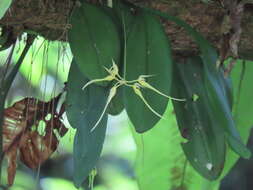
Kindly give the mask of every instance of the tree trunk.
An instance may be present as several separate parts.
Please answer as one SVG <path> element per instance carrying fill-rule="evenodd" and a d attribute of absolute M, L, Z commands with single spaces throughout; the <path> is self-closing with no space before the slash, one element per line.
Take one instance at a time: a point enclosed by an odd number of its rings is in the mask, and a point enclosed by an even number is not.
<path fill-rule="evenodd" d="M 128 0 L 139 5 L 157 9 L 182 19 L 199 31 L 220 50 L 220 54 L 225 58 L 229 56 L 245 59 L 253 59 L 253 53 L 251 53 L 253 49 L 253 8 L 252 4 L 246 4 L 244 7 L 238 8 L 232 6 L 236 0 L 211 0 L 207 3 L 201 2 L 201 0 Z M 49 40 L 54 40 L 67 41 L 67 30 L 71 27 L 68 21 L 68 19 L 74 6 L 74 0 L 14 0 L 14 1 L 11 7 L 4 17 L 0 21 L 0 25 L 5 26 L 12 30 L 12 35 L 17 36 L 26 31 L 34 31 Z M 170 38 L 174 55 L 185 56 L 195 54 L 198 50 L 197 46 L 187 33 L 181 28 L 170 22 L 164 22 L 165 29 L 168 36 Z M 226 15 L 228 15 L 230 26 L 226 26 Z M 239 57 L 236 53 L 237 50 L 231 46 L 238 46 Z"/>

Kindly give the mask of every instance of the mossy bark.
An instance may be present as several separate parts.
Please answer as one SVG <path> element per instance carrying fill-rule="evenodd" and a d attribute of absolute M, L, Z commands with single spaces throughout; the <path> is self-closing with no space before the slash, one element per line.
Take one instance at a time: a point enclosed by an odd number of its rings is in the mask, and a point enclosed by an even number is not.
<path fill-rule="evenodd" d="M 56 40 L 67 41 L 67 30 L 71 27 L 68 20 L 74 5 L 74 0 L 14 0 L 14 1 L 11 7 L 4 17 L 0 21 L 0 25 L 7 26 L 13 30 L 13 35 L 17 36 L 21 34 L 25 31 L 34 31 L 40 34 L 50 40 Z M 221 49 L 223 36 L 222 30 L 224 18 L 228 11 L 222 6 L 220 0 L 213 0 L 208 3 L 204 3 L 200 0 L 128 0 L 139 5 L 157 9 L 178 17 L 182 19 L 199 31 L 218 48 Z M 172 43 L 174 55 L 183 56 L 191 55 L 199 51 L 198 50 L 197 46 L 184 30 L 172 23 L 164 21 L 165 30 Z M 242 32 L 239 47 L 239 58 L 252 59 L 253 57 L 253 6 L 247 5 L 244 10 L 241 25 Z M 99 0 L 91 0 L 95 2 Z"/>

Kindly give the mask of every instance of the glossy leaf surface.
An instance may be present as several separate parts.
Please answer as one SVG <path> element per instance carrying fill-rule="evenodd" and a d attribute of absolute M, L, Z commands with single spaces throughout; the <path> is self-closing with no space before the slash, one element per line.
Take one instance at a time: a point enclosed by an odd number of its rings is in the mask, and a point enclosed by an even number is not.
<path fill-rule="evenodd" d="M 109 68 L 112 66 L 112 59 L 118 64 L 120 57 L 120 39 L 117 28 L 114 22 L 108 14 L 102 8 L 83 2 L 80 7 L 75 8 L 71 17 L 70 22 L 72 27 L 68 34 L 71 50 L 73 54 L 78 66 L 83 74 L 90 80 L 103 78 L 108 75 L 104 67 Z M 105 86 L 109 83 L 98 83 L 96 84 L 101 85 Z"/>
<path fill-rule="evenodd" d="M 150 77 L 146 78 L 147 82 L 163 93 L 169 96 L 171 84 L 171 59 L 169 42 L 158 19 L 152 15 L 141 11 L 137 13 L 133 27 L 127 37 L 126 46 L 126 61 L 124 66 L 125 70 L 125 75 L 126 80 L 136 80 L 141 75 L 153 75 Z M 152 128 L 161 118 L 153 113 L 134 92 L 132 88 L 125 87 L 124 96 L 125 105 L 127 113 L 137 132 L 144 132 Z M 168 103 L 168 99 L 144 87 L 141 91 L 146 100 L 155 111 L 161 115 L 164 113 Z"/>
<path fill-rule="evenodd" d="M 84 90 L 81 89 L 83 85 L 89 81 L 80 71 L 76 63 L 73 61 L 70 69 L 68 81 L 67 94 L 67 106 L 66 110 L 68 119 L 72 127 L 77 129 L 74 141 L 74 148 L 73 152 L 74 162 L 74 182 L 77 187 L 80 187 L 82 183 L 89 174 L 90 172 L 95 166 L 100 156 L 102 149 L 104 141 L 107 123 L 107 114 L 105 114 L 95 130 L 91 132 L 91 130 L 100 117 L 105 106 L 107 97 L 109 92 L 107 88 L 101 87 L 94 84 L 90 85 Z"/>
<path fill-rule="evenodd" d="M 253 71 L 253 63 L 251 62 L 245 62 L 245 64 L 244 64 L 240 61 L 238 61 L 236 65 L 234 67 L 230 75 L 232 80 L 233 86 L 233 92 L 235 99 L 234 101 L 233 114 L 238 130 L 241 136 L 244 143 L 246 143 L 248 139 L 250 134 L 250 130 L 252 129 L 253 122 L 252 118 L 253 112 L 253 107 L 249 105 L 251 105 L 253 93 L 252 85 L 253 77 L 252 73 Z M 225 168 L 224 166 L 224 171 L 220 180 L 225 176 L 227 175 L 230 170 L 234 165 L 239 158 L 239 156 L 232 151 L 230 149 L 227 154 Z"/>
<path fill-rule="evenodd" d="M 224 165 L 226 148 L 225 143 L 225 137 L 223 128 L 221 127 L 221 123 L 213 117 L 213 111 L 209 110 L 210 106 L 207 97 L 207 92 L 205 86 L 202 60 L 198 56 L 190 59 L 185 63 L 178 63 L 175 67 L 174 74 L 173 96 L 180 97 L 186 96 L 187 101 L 183 102 L 173 101 L 174 108 L 176 115 L 179 128 L 183 137 L 186 138 L 186 142 L 181 144 L 187 158 L 193 167 L 203 176 L 210 180 L 217 179 L 220 175 Z"/>
<path fill-rule="evenodd" d="M 187 31 L 189 35 L 191 35 L 200 48 L 202 60 L 203 60 L 205 76 L 206 88 L 208 88 L 208 95 L 212 105 L 213 112 L 219 112 L 221 115 L 217 115 L 218 119 L 222 124 L 222 126 L 226 132 L 226 136 L 231 149 L 241 156 L 245 158 L 249 158 L 251 154 L 242 141 L 234 122 L 231 112 L 231 107 L 227 98 L 225 94 L 225 88 L 223 82 L 223 76 L 218 72 L 221 72 L 217 68 L 218 54 L 214 48 L 202 35 L 189 25 L 183 21 L 175 17 L 162 12 L 148 9 L 145 9 L 146 11 L 162 17 L 163 18 L 173 22 L 182 27 Z"/>

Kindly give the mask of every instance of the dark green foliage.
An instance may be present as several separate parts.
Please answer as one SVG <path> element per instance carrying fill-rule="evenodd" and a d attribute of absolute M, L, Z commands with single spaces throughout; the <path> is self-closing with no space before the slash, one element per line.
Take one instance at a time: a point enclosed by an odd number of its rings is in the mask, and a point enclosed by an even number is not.
<path fill-rule="evenodd" d="M 80 186 L 84 179 L 95 165 L 99 157 L 103 144 L 107 120 L 107 114 L 118 115 L 125 107 L 129 118 L 138 133 L 146 132 L 155 126 L 160 120 L 166 109 L 169 100 L 166 96 L 170 95 L 172 75 L 172 61 L 170 44 L 157 16 L 167 19 L 184 28 L 193 38 L 200 47 L 201 57 L 190 58 L 186 64 L 179 64 L 175 66 L 173 84 L 173 97 L 178 98 L 186 98 L 186 101 L 173 101 L 178 124 L 182 135 L 188 140 L 182 144 L 184 153 L 191 164 L 201 175 L 210 180 L 218 179 L 224 167 L 227 141 L 232 150 L 244 158 L 248 158 L 250 153 L 243 143 L 237 129 L 232 115 L 233 101 L 232 85 L 229 77 L 225 77 L 221 68 L 217 66 L 218 56 L 216 51 L 204 37 L 183 21 L 175 17 L 154 10 L 138 8 L 120 1 L 113 1 L 113 8 L 105 7 L 97 7 L 84 2 L 81 6 L 75 9 L 71 18 L 72 28 L 69 33 L 70 46 L 76 61 L 72 63 L 68 81 L 67 104 L 67 114 L 70 124 L 77 129 L 74 147 L 74 159 L 75 173 L 74 178 L 76 185 Z M 116 94 L 112 99 L 101 121 L 99 119 L 107 104 L 110 89 L 117 85 Z M 112 79 L 110 83 L 93 81 L 83 92 L 82 87 L 91 80 L 104 78 L 109 75 Z M 113 59 L 117 66 L 118 73 L 110 73 Z M 140 80 L 141 76 L 151 86 L 143 85 Z M 95 130 L 91 130 L 98 121 L 99 123 Z M 105 71 L 105 67 L 110 70 Z"/>
<path fill-rule="evenodd" d="M 112 59 L 118 64 L 120 57 L 120 40 L 116 25 L 109 15 L 101 8 L 84 2 L 80 7 L 76 7 L 72 14 L 70 22 L 72 27 L 68 34 L 70 47 L 77 63 L 82 73 L 84 73 L 87 78 L 91 80 L 94 79 L 103 78 L 108 75 L 104 67 L 110 68 L 112 64 Z M 108 84 L 103 82 L 98 84 L 104 86 Z"/>
<path fill-rule="evenodd" d="M 225 94 L 226 92 L 223 84 L 221 79 L 220 83 L 221 82 L 219 85 L 218 77 L 211 76 L 211 73 L 205 72 L 206 79 L 205 80 L 206 86 L 208 93 L 207 92 L 207 97 L 210 101 L 209 102 L 210 110 L 214 113 L 216 113 L 213 119 L 219 121 L 220 125 L 224 129 L 226 137 L 231 149 L 233 149 L 236 153 L 245 158 L 249 158 L 250 157 L 250 153 L 249 151 L 243 143 L 239 134 L 236 128 L 235 123 L 232 116 L 232 111 L 230 108 L 229 101 L 226 96 Z"/>
<path fill-rule="evenodd" d="M 75 136 L 73 158 L 74 156 L 74 181 L 76 186 L 79 187 L 87 176 L 88 176 L 90 171 L 94 168 L 97 161 L 100 156 L 104 140 L 106 130 L 107 122 L 107 114 L 104 115 L 101 121 L 98 125 L 94 131 L 91 131 L 92 128 L 98 120 L 102 113 L 103 109 L 105 106 L 107 97 L 109 92 L 107 88 L 101 87 L 94 84 L 90 85 L 84 90 L 81 89 L 84 84 L 88 82 L 88 79 L 83 75 L 75 62 L 73 60 L 70 70 L 68 79 L 66 107 L 66 112 L 71 126 L 77 129 Z"/>
<path fill-rule="evenodd" d="M 232 73 L 233 85 L 229 77 L 224 76 L 223 70 L 218 63 L 218 55 L 215 49 L 203 36 L 183 21 L 177 18 L 158 11 L 139 7 L 125 1 L 113 0 L 113 7 L 102 6 L 89 4 L 85 1 L 77 2 L 71 15 L 70 23 L 72 27 L 68 33 L 70 47 L 74 57 L 68 77 L 66 102 L 65 103 L 68 120 L 72 127 L 76 129 L 73 152 L 74 162 L 74 183 L 79 188 L 96 164 L 101 153 L 105 137 L 108 115 L 118 115 L 125 109 L 134 128 L 133 133 L 136 139 L 137 147 L 141 152 L 137 157 L 138 165 L 137 176 L 143 179 L 139 181 L 141 187 L 148 190 L 160 185 L 164 189 L 168 189 L 169 175 L 171 182 L 171 189 L 184 188 L 185 173 L 191 175 L 192 168 L 186 168 L 188 160 L 195 170 L 205 178 L 209 180 L 216 180 L 221 174 L 225 164 L 225 171 L 228 167 L 225 162 L 226 152 L 230 152 L 227 161 L 232 157 L 230 151 L 226 146 L 226 142 L 234 152 L 247 159 L 252 155 L 243 143 L 248 135 L 248 130 L 252 124 L 250 104 L 252 90 L 250 86 L 253 73 L 245 70 L 245 64 L 242 64 L 242 75 Z M 170 43 L 159 21 L 159 17 L 173 22 L 187 31 L 199 46 L 201 56 L 191 57 L 184 63 L 174 63 L 173 84 L 172 83 L 172 60 Z M 1 93 L 0 112 L 0 127 L 3 120 L 4 105 L 6 96 L 22 61 L 30 45 L 28 44 L 14 68 L 7 77 L 3 77 L 0 88 Z M 168 128 L 174 126 L 175 116 L 171 113 L 173 108 L 168 104 L 172 84 L 173 97 L 186 100 L 180 101 L 173 100 L 173 104 L 178 126 L 185 142 L 181 143 L 182 149 L 178 148 L 174 151 L 175 142 L 182 142 L 177 128 L 172 129 Z M 9 32 L 4 29 L 0 37 L 0 51 L 9 47 L 13 44 L 13 40 L 9 40 Z M 152 171 L 160 171 L 167 172 L 166 175 L 160 174 L 155 176 Z M 176 185 L 179 174 L 183 176 L 180 186 Z M 155 160 L 147 160 L 139 155 L 147 155 L 148 159 L 155 155 Z M 149 131 L 145 137 L 134 132 L 143 133 Z M 184 164 L 180 161 L 179 156 L 183 157 Z M 89 84 L 83 91 L 82 88 L 85 84 Z M 5 10 L 0 13 L 0 17 L 4 15 Z M 189 180 L 187 188 L 191 186 L 191 181 Z M 2 155 L 2 144 L 0 145 L 0 152 Z M 252 69 L 252 65 L 247 65 L 247 68 Z M 166 168 L 162 161 L 167 161 Z M 164 152 L 159 151 L 162 146 Z M 173 131 L 178 136 L 174 137 Z M 110 77 L 103 81 L 104 77 Z M 159 122 L 165 116 L 165 120 Z M 242 133 L 242 139 L 238 131 Z M 203 180 L 201 176 L 196 178 Z M 180 154 L 183 149 L 184 155 Z M 229 163 L 229 168 L 233 164 Z M 151 181 L 156 178 L 156 182 Z M 167 122 L 168 117 L 171 121 Z"/>
<path fill-rule="evenodd" d="M 146 78 L 147 82 L 163 93 L 167 95 L 170 93 L 171 81 L 171 67 L 172 63 L 169 43 L 161 25 L 156 17 L 143 11 L 139 11 L 135 17 L 135 21 L 130 33 L 127 37 L 126 46 L 126 54 L 125 73 L 124 75 L 126 80 L 136 80 L 141 75 L 149 75 L 151 76 Z M 127 113 L 137 132 L 144 132 L 152 128 L 161 118 L 151 112 L 139 97 L 135 94 L 131 88 L 125 88 L 125 105 Z M 153 109 L 161 115 L 164 113 L 168 103 L 168 99 L 148 89 L 141 89 L 144 97 Z"/>
<path fill-rule="evenodd" d="M 222 76 L 223 82 L 223 83 L 225 95 L 228 101 L 230 109 L 232 110 L 234 102 L 233 86 L 231 78 L 228 76 L 224 76 L 223 78 Z"/>
<path fill-rule="evenodd" d="M 208 88 L 208 92 L 207 95 L 210 100 L 210 106 L 212 106 L 212 111 L 218 113 L 214 119 L 217 119 L 226 132 L 227 139 L 230 146 L 236 153 L 245 158 L 249 158 L 251 154 L 247 148 L 243 144 L 239 134 L 235 126 L 231 111 L 231 106 L 230 104 L 231 100 L 227 99 L 223 76 L 223 75 L 217 67 L 218 56 L 216 51 L 211 45 L 201 34 L 196 31 L 190 26 L 183 21 L 175 17 L 162 13 L 158 11 L 149 11 L 171 21 L 184 28 L 193 38 L 198 45 L 201 51 L 201 57 L 203 62 L 204 68 L 204 78 L 206 88 Z"/>
<path fill-rule="evenodd" d="M 173 101 L 174 108 L 176 115 L 179 128 L 183 137 L 187 139 L 187 143 L 182 143 L 183 151 L 193 167 L 202 175 L 208 179 L 213 180 L 218 178 L 224 166 L 226 149 L 225 142 L 225 135 L 218 119 L 216 121 L 214 114 L 220 114 L 211 111 L 209 106 L 210 106 L 204 81 L 204 76 L 202 60 L 198 57 L 188 59 L 187 63 L 177 63 L 174 70 L 173 91 L 173 96 L 180 97 L 186 96 L 187 101 L 183 102 Z"/>

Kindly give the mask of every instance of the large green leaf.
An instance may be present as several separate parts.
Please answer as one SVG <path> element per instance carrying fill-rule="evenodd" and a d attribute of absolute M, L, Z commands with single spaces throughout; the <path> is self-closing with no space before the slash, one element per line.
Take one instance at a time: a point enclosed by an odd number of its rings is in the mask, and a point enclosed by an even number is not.
<path fill-rule="evenodd" d="M 89 81 L 86 77 L 80 70 L 77 65 L 75 61 L 73 60 L 71 64 L 71 65 L 69 73 L 67 87 L 66 104 L 66 112 L 68 119 L 69 122 L 73 128 L 78 128 L 79 126 L 80 125 L 76 125 L 76 121 L 85 116 L 90 112 L 96 112 L 96 114 L 93 114 L 93 118 L 92 125 L 94 126 L 98 120 L 101 115 L 106 104 L 106 101 L 109 93 L 109 89 L 107 88 L 98 86 L 94 84 L 90 85 L 82 91 L 82 87 Z M 100 100 L 96 102 L 97 98 L 98 99 Z"/>
<path fill-rule="evenodd" d="M 213 180 L 219 178 L 225 162 L 225 155 L 226 149 L 224 132 L 218 120 L 214 119 L 208 110 L 210 106 L 207 97 L 207 92 L 205 87 L 203 70 L 204 70 L 201 58 L 197 57 L 194 57 L 189 59 L 186 63 L 178 63 L 175 67 L 174 71 L 173 86 L 172 90 L 175 97 L 182 97 L 186 96 L 186 102 L 173 101 L 173 104 L 177 119 L 178 125 L 182 134 L 187 140 L 187 142 L 181 144 L 187 158 L 194 168 L 202 175 L 208 179 Z"/>
<path fill-rule="evenodd" d="M 181 147 L 180 143 L 184 141 L 179 132 L 177 125 L 176 119 L 172 109 L 172 105 L 170 103 L 164 115 L 169 115 L 170 117 L 165 120 L 160 120 L 154 128 L 143 134 L 139 134 L 135 132 L 133 128 L 132 132 L 137 146 L 136 169 L 136 177 L 138 184 L 140 190 L 152 190 L 156 189 L 163 190 L 181 190 L 185 189 L 190 190 L 216 190 L 219 182 L 211 182 L 202 177 L 187 163 L 186 164 L 186 159 Z"/>
<path fill-rule="evenodd" d="M 222 124 L 222 126 L 226 132 L 226 137 L 231 149 L 233 149 L 236 153 L 245 158 L 250 158 L 250 153 L 243 143 L 241 139 L 232 117 L 229 101 L 225 95 L 223 81 L 222 76 L 217 68 L 216 64 L 218 60 L 218 56 L 216 51 L 213 47 L 202 35 L 189 25 L 183 21 L 175 17 L 162 12 L 148 9 L 145 8 L 146 11 L 162 17 L 163 18 L 176 23 L 178 25 L 184 28 L 193 38 L 198 45 L 200 49 L 205 71 L 205 78 L 206 86 L 209 90 L 208 94 L 209 98 L 212 102 L 213 107 L 212 108 L 214 113 L 218 113 L 216 115 Z"/>
<path fill-rule="evenodd" d="M 252 100 L 253 92 L 252 85 L 251 81 L 253 81 L 253 74 L 252 76 L 253 68 L 253 62 L 247 62 L 243 65 L 240 61 L 233 69 L 231 76 L 234 88 L 234 97 L 235 97 L 233 113 L 234 118 L 239 131 L 242 136 L 242 139 L 246 142 L 250 133 L 250 129 L 252 128 L 253 122 L 252 116 L 253 114 L 253 106 L 249 106 Z"/>
<path fill-rule="evenodd" d="M 12 0 L 1 0 L 0 3 L 0 20 L 2 18 L 10 6 L 12 2 Z"/>
<path fill-rule="evenodd" d="M 110 15 L 106 14 L 106 11 L 102 8 L 83 2 L 81 6 L 74 9 L 72 16 L 71 15 L 70 23 L 72 26 L 68 34 L 70 46 L 71 50 L 78 65 L 80 69 L 90 80 L 95 79 L 103 78 L 108 75 L 104 67 L 110 68 L 112 65 L 112 59 L 118 64 L 120 57 L 120 39 L 118 31 L 116 26 Z M 107 85 L 107 83 L 97 83 L 103 85 Z"/>
<path fill-rule="evenodd" d="M 77 130 L 75 135 L 73 151 L 74 167 L 74 177 L 73 175 L 74 182 L 77 187 L 80 187 L 81 185 L 88 176 L 92 169 L 94 169 L 102 151 L 104 141 L 105 137 L 107 121 L 107 115 L 105 115 L 105 116 L 101 121 L 97 128 L 94 131 L 90 132 L 91 128 L 88 128 L 89 124 L 90 124 L 88 119 L 88 121 L 78 121 L 80 125 L 84 126 L 83 127 Z"/>
<path fill-rule="evenodd" d="M 237 62 L 232 71 L 231 76 L 230 74 L 233 84 L 233 93 L 235 98 L 233 112 L 234 119 L 239 131 L 244 143 L 246 143 L 250 134 L 250 131 L 253 125 L 253 121 L 252 117 L 253 113 L 253 108 L 251 105 L 253 94 L 252 84 L 253 78 L 253 62 L 246 62 L 245 65 L 241 62 Z M 225 176 L 226 176 L 235 163 L 239 158 L 239 156 L 232 151 L 230 149 L 227 154 L 226 165 L 225 163 L 224 171 L 220 180 Z"/>
<path fill-rule="evenodd" d="M 104 141 L 107 123 L 107 114 L 105 114 L 100 122 L 93 132 L 91 131 L 101 115 L 105 106 L 109 90 L 106 88 L 98 86 L 94 84 L 88 86 L 84 91 L 80 88 L 89 81 L 80 71 L 76 63 L 73 61 L 70 69 L 67 87 L 66 113 L 69 121 L 72 127 L 77 128 L 76 135 L 75 135 L 73 156 L 74 158 L 74 182 L 77 187 L 80 187 L 85 178 L 89 175 L 90 171 L 94 168 L 96 163 L 98 160 L 101 153 Z"/>
<path fill-rule="evenodd" d="M 133 27 L 127 38 L 126 45 L 126 60 L 124 68 L 125 73 L 124 75 L 126 80 L 136 80 L 141 75 L 154 75 L 146 79 L 148 83 L 149 83 L 163 93 L 168 95 L 170 93 L 171 83 L 171 66 L 172 64 L 169 43 L 161 25 L 156 17 L 148 13 L 141 11 L 137 13 Z M 125 87 L 124 96 L 125 105 L 127 113 L 137 132 L 144 132 L 152 128 L 161 118 L 153 113 L 134 92 L 132 88 Z M 153 109 L 161 115 L 164 113 L 168 102 L 168 99 L 148 89 L 141 89 L 144 97 Z"/>
<path fill-rule="evenodd" d="M 217 81 L 217 77 L 212 76 L 209 72 L 206 72 L 206 78 L 205 80 L 208 91 L 207 97 L 209 100 L 211 113 L 212 112 L 214 117 L 213 118 L 220 122 L 220 124 L 224 129 L 226 131 L 226 135 L 228 143 L 229 144 L 231 149 L 241 156 L 245 158 L 249 158 L 251 153 L 249 151 L 243 143 L 236 127 L 232 114 L 231 107 L 230 108 L 229 102 L 223 90 L 221 89 L 221 85 L 219 85 Z"/>

